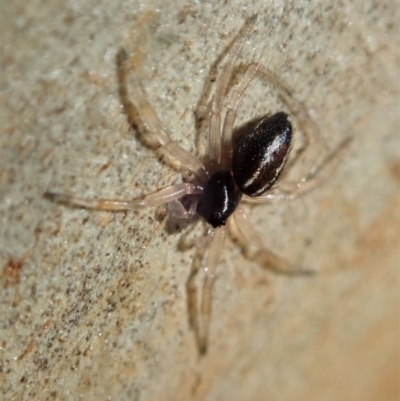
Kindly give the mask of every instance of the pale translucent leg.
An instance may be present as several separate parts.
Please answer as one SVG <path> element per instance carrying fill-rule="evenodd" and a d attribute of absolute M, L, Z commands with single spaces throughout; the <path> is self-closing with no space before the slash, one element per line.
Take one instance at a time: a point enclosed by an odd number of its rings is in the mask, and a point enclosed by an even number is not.
<path fill-rule="evenodd" d="M 209 131 L 209 138 L 208 153 L 210 160 L 215 162 L 218 166 L 220 164 L 221 156 L 221 114 L 224 102 L 224 98 L 228 89 L 236 61 L 240 54 L 245 41 L 254 27 L 256 16 L 253 16 L 247 20 L 242 30 L 239 38 L 232 46 L 228 54 L 227 54 L 222 62 L 225 63 L 218 79 L 214 97 L 212 101 L 211 110 L 211 115 Z"/>
<path fill-rule="evenodd" d="M 148 101 L 142 88 L 138 77 L 135 71 L 131 70 L 131 79 L 133 82 L 132 88 L 133 96 L 133 102 L 129 99 L 127 89 L 127 75 L 129 68 L 129 61 L 127 53 L 124 49 L 120 49 L 117 55 L 117 63 L 120 98 L 128 118 L 131 125 L 137 127 L 141 130 L 145 130 L 151 133 L 152 137 L 169 152 L 171 156 L 185 167 L 192 171 L 205 182 L 207 180 L 208 174 L 202 162 L 178 144 L 172 140 L 167 130 L 161 123 L 153 108 Z"/>
<path fill-rule="evenodd" d="M 225 238 L 225 227 L 220 227 L 216 229 L 210 229 L 205 244 L 201 243 L 198 248 L 193 261 L 191 273 L 187 283 L 188 300 L 188 304 L 190 323 L 195 333 L 197 345 L 200 354 L 205 354 L 207 350 L 208 337 L 210 322 L 211 312 L 212 290 L 215 279 L 215 273 L 221 251 Z M 207 260 L 207 266 L 204 267 L 205 275 L 201 296 L 200 305 L 197 293 L 197 287 L 195 281 L 196 276 L 202 264 L 204 251 L 206 247 L 210 247 Z"/>
<path fill-rule="evenodd" d="M 210 119 L 209 131 L 208 142 L 208 153 L 207 155 L 210 161 L 211 161 L 212 169 L 216 170 L 220 164 L 221 156 L 221 142 L 220 123 L 221 125 L 220 118 L 220 114 L 212 112 Z"/>
<path fill-rule="evenodd" d="M 139 199 L 128 200 L 106 199 L 87 199 L 76 197 L 72 195 L 49 192 L 44 193 L 46 197 L 54 201 L 72 206 L 92 209 L 114 211 L 121 211 L 136 210 L 151 206 L 158 206 L 180 198 L 186 195 L 202 193 L 202 188 L 190 183 L 182 183 L 169 186 L 154 193 Z"/>
<path fill-rule="evenodd" d="M 237 209 L 231 217 L 229 221 L 229 231 L 233 239 L 237 241 L 245 256 L 250 260 L 254 261 L 263 267 L 271 270 L 277 273 L 289 275 L 310 275 L 315 273 L 298 265 L 290 263 L 267 249 L 258 234 L 242 209 Z"/>
<path fill-rule="evenodd" d="M 213 239 L 211 229 L 210 229 L 207 235 L 199 240 L 196 245 L 196 251 L 192 261 L 191 272 L 186 283 L 187 297 L 187 302 L 189 321 L 190 326 L 194 332 L 198 349 L 200 354 L 205 353 L 204 340 L 202 340 L 202 324 L 199 312 L 199 306 L 198 287 L 196 280 L 197 275 L 201 268 L 203 263 L 205 250 L 208 250 Z"/>
<path fill-rule="evenodd" d="M 231 77 L 235 67 L 236 61 L 242 50 L 245 41 L 253 30 L 256 19 L 256 14 L 247 20 L 241 32 L 238 40 L 234 43 L 229 52 L 226 56 L 226 60 L 223 60 L 224 66 L 218 80 L 215 94 L 212 105 L 212 112 L 219 112 L 222 110 L 223 102 L 226 93 L 230 83 Z"/>
<path fill-rule="evenodd" d="M 232 138 L 233 128 L 237 115 L 237 110 L 240 105 L 244 93 L 254 78 L 257 72 L 258 71 L 250 66 L 245 73 L 238 85 L 232 89 L 230 99 L 225 116 L 222 134 L 221 153 L 221 164 L 223 169 L 230 170 L 233 150 Z"/>

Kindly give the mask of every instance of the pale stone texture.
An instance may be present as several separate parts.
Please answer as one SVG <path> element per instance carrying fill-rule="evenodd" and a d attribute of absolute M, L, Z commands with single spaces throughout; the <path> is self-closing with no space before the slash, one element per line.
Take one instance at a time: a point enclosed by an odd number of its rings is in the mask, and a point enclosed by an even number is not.
<path fill-rule="evenodd" d="M 0 362 L 0 398 L 7 400 L 286 400 L 397 400 L 399 395 L 399 150 L 399 1 L 249 1 L 210 2 L 160 1 L 48 1 L 6 2 L 0 3 L 0 123 Z M 329 147 L 351 134 L 353 142 L 336 170 L 323 185 L 304 198 L 288 203 L 248 208 L 250 217 L 271 249 L 293 261 L 318 270 L 316 278 L 278 277 L 245 260 L 238 249 L 228 241 L 222 254 L 214 294 L 209 353 L 200 359 L 188 323 L 185 286 L 193 252 L 176 249 L 181 232 L 190 228 L 186 223 L 177 228 L 153 209 L 124 215 L 73 209 L 52 203 L 41 196 L 46 189 L 92 196 L 132 198 L 181 180 L 181 175 L 140 142 L 121 112 L 115 73 L 115 53 L 122 44 L 132 53 L 144 86 L 156 110 L 182 146 L 196 153 L 203 138 L 196 140 L 193 114 L 211 66 L 243 24 L 247 16 L 258 13 L 257 30 L 249 39 L 242 58 L 246 62 L 254 60 L 267 65 L 291 86 L 318 122 Z M 249 92 L 240 114 L 240 121 L 277 110 L 276 93 L 257 83 Z"/>

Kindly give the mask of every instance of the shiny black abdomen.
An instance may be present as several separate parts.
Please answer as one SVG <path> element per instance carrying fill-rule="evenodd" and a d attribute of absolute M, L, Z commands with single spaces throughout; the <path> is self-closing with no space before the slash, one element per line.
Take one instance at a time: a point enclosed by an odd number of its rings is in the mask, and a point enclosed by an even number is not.
<path fill-rule="evenodd" d="M 220 171 L 213 174 L 204 187 L 204 192 L 197 206 L 197 213 L 205 219 L 210 224 L 215 228 L 226 224 L 227 219 L 233 212 L 239 203 L 242 195 L 236 185 L 231 172 L 226 171 Z"/>
<path fill-rule="evenodd" d="M 262 119 L 253 132 L 247 135 L 240 140 L 233 151 L 232 164 L 233 176 L 241 192 L 251 197 L 259 196 L 266 192 L 277 180 L 282 171 L 288 155 L 290 148 L 292 136 L 292 127 L 287 114 L 280 112 L 269 117 Z"/>

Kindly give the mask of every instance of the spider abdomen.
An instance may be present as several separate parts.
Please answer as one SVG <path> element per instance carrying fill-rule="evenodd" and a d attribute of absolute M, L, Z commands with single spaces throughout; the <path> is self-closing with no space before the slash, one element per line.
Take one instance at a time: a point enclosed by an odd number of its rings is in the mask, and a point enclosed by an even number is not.
<path fill-rule="evenodd" d="M 279 112 L 269 117 L 263 118 L 253 131 L 241 139 L 236 146 L 233 152 L 232 163 L 232 170 L 235 181 L 242 193 L 252 197 L 260 196 L 268 190 L 275 183 L 282 171 L 286 161 L 290 148 L 292 136 L 292 127 L 287 114 L 283 112 Z"/>
<path fill-rule="evenodd" d="M 215 228 L 221 226 L 225 225 L 228 218 L 233 212 L 239 203 L 242 195 L 236 185 L 232 175 L 229 171 L 218 171 L 212 175 L 206 184 L 201 198 L 197 206 L 197 213 Z"/>

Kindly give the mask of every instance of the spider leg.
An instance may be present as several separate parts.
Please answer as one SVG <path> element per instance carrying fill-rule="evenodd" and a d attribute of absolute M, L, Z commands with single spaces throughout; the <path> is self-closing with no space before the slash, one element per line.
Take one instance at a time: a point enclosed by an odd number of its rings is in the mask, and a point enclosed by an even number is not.
<path fill-rule="evenodd" d="M 158 206 L 178 199 L 186 195 L 202 193 L 202 188 L 190 183 L 181 183 L 166 187 L 152 194 L 150 194 L 142 198 L 129 200 L 105 199 L 87 199 L 76 197 L 72 195 L 51 192 L 47 192 L 44 194 L 47 198 L 56 202 L 66 204 L 72 206 L 90 209 L 113 211 L 121 211 L 136 210 L 151 206 Z"/>
<path fill-rule="evenodd" d="M 216 269 L 225 237 L 225 227 L 219 227 L 214 232 L 214 237 L 211 246 L 208 258 L 208 265 L 205 269 L 206 274 L 202 291 L 201 314 L 203 327 L 199 339 L 200 351 L 202 354 L 206 353 L 207 347 L 207 341 L 209 329 L 211 313 L 211 304 L 212 290 L 216 276 L 215 275 Z"/>
<path fill-rule="evenodd" d="M 187 282 L 188 305 L 190 324 L 195 333 L 198 348 L 201 355 L 205 354 L 207 350 L 208 335 L 210 323 L 212 290 L 215 279 L 215 273 L 221 251 L 225 237 L 225 227 L 220 227 L 216 229 L 210 229 L 206 239 L 206 243 L 202 244 L 198 247 L 193 261 L 191 273 Z M 201 267 L 205 247 L 210 247 L 207 262 L 207 266 L 204 268 L 205 274 L 201 295 L 201 300 L 199 305 L 195 279 Z"/>
<path fill-rule="evenodd" d="M 215 94 L 212 100 L 209 133 L 208 153 L 210 160 L 214 161 L 218 164 L 220 163 L 222 154 L 223 155 L 228 152 L 224 149 L 225 144 L 223 138 L 221 144 L 221 114 L 224 102 L 223 101 L 229 86 L 234 69 L 236 61 L 241 52 L 245 41 L 251 32 L 255 24 L 256 16 L 251 16 L 246 22 L 237 41 L 233 43 L 229 53 L 225 56 L 224 65 L 217 82 L 217 86 L 215 90 Z M 222 160 L 228 161 L 227 157 L 223 156 Z M 225 163 L 227 169 L 229 168 L 228 163 Z M 225 168 L 224 164 L 221 168 Z M 223 132 L 226 131 L 224 127 Z"/>
<path fill-rule="evenodd" d="M 257 72 L 256 68 L 247 68 L 246 72 L 239 83 L 233 88 L 225 116 L 225 118 L 222 132 L 221 157 L 222 159 L 221 164 L 223 169 L 231 169 L 231 164 L 233 149 L 232 138 L 233 128 L 237 115 L 237 110 L 241 102 L 244 93 L 254 78 Z"/>
<path fill-rule="evenodd" d="M 195 173 L 200 178 L 204 181 L 208 179 L 208 174 L 202 162 L 174 141 L 172 140 L 168 131 L 161 123 L 155 111 L 147 99 L 138 77 L 135 71 L 131 71 L 133 94 L 134 101 L 133 102 L 128 98 L 127 81 L 127 76 L 129 68 L 129 60 L 128 55 L 125 49 L 120 49 L 117 55 L 117 69 L 119 88 L 119 93 L 124 110 L 128 118 L 130 125 L 137 127 L 142 131 L 150 132 L 153 138 L 168 151 L 170 155 L 184 166 Z"/>
<path fill-rule="evenodd" d="M 237 209 L 231 217 L 229 221 L 229 231 L 233 239 L 237 241 L 245 256 L 250 260 L 254 261 L 265 268 L 281 274 L 290 275 L 311 275 L 315 273 L 298 265 L 292 264 L 267 249 L 258 234 L 242 209 Z"/>
<path fill-rule="evenodd" d="M 200 354 L 205 353 L 201 350 L 205 347 L 202 347 L 201 332 L 201 327 L 202 327 L 199 314 L 198 287 L 196 283 L 196 277 L 201 268 L 205 249 L 208 249 L 212 240 L 212 236 L 207 233 L 207 236 L 200 239 L 200 240 L 197 244 L 196 251 L 192 262 L 191 271 L 186 284 L 187 296 L 187 302 L 189 321 L 190 327 L 194 332 L 198 349 Z"/>

